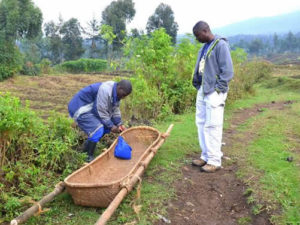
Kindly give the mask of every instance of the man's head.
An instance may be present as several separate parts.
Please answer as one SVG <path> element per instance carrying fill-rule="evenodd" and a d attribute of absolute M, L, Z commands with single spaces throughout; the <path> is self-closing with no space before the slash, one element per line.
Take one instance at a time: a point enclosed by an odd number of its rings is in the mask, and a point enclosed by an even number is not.
<path fill-rule="evenodd" d="M 206 22 L 202 21 L 198 21 L 193 28 L 193 33 L 196 38 L 199 42 L 204 43 L 208 42 L 214 39 L 214 36 L 211 31 L 209 26 Z"/>
<path fill-rule="evenodd" d="M 129 95 L 132 91 L 132 86 L 130 81 L 128 80 L 121 80 L 121 81 L 117 83 L 117 96 L 120 100 L 124 98 Z"/>

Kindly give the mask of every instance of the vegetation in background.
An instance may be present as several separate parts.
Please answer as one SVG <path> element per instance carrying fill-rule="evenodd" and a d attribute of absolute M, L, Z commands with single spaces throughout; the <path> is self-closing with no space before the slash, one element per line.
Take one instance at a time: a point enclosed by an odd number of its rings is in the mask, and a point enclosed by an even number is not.
<path fill-rule="evenodd" d="M 177 33 L 178 29 L 178 25 L 175 21 L 174 17 L 174 13 L 169 5 L 162 3 L 155 9 L 155 11 L 153 15 L 149 17 L 146 27 L 147 33 L 150 34 L 155 30 L 161 28 L 165 28 L 166 32 L 172 39 L 172 43 L 175 44 L 176 42 Z"/>
<path fill-rule="evenodd" d="M 171 113 L 182 113 L 189 110 L 194 104 L 196 96 L 196 90 L 191 84 L 191 79 L 193 74 L 196 58 L 201 45 L 190 41 L 190 39 L 182 39 L 180 44 L 175 47 L 172 44 L 170 36 L 162 28 L 154 31 L 149 37 L 145 35 L 140 37 L 127 40 L 124 50 L 124 54 L 127 58 L 127 69 L 132 70 L 135 76 L 131 79 L 136 90 L 129 96 L 124 110 L 128 112 L 137 119 L 148 119 L 163 118 Z M 272 71 L 272 65 L 266 62 L 257 60 L 249 62 L 247 60 L 247 53 L 242 49 L 236 49 L 232 54 L 235 74 L 233 80 L 230 84 L 230 90 L 228 100 L 229 103 L 244 96 L 245 94 L 254 92 L 252 86 L 261 79 L 267 79 L 270 75 Z"/>
<path fill-rule="evenodd" d="M 50 60 L 55 64 L 61 63 L 64 60 L 74 60 L 79 59 L 84 52 L 82 45 L 83 41 L 81 34 L 81 28 L 80 24 L 76 18 L 72 18 L 67 21 L 65 23 L 61 17 L 57 24 L 52 21 L 45 24 L 45 30 L 47 51 L 47 55 Z"/>
<path fill-rule="evenodd" d="M 0 57 L 0 81 L 9 77 L 19 72 L 22 67 L 22 63 L 21 56 L 18 49 L 15 44 L 16 40 L 23 38 L 33 38 L 39 34 L 41 30 L 42 18 L 42 14 L 40 10 L 36 7 L 34 5 L 31 0 L 2 0 L 0 3 L 0 48 L 1 52 Z"/>
<path fill-rule="evenodd" d="M 106 60 L 98 59 L 82 59 L 84 58 L 74 61 L 67 61 L 61 64 L 60 66 L 66 71 L 72 73 L 98 73 L 103 71 L 107 69 L 107 62 Z"/>
<path fill-rule="evenodd" d="M 239 47 L 244 49 L 248 53 L 252 56 L 264 56 L 267 58 L 271 59 L 275 56 L 279 54 L 284 54 L 288 52 L 291 53 L 300 53 L 300 38 L 299 34 L 295 34 L 290 31 L 290 32 L 283 34 L 279 35 L 275 33 L 274 35 L 239 35 L 233 36 L 228 38 L 233 48 Z"/>
<path fill-rule="evenodd" d="M 134 8 L 134 4 L 132 0 L 119 0 L 115 1 L 112 1 L 109 6 L 106 7 L 102 13 L 102 22 L 100 23 L 111 26 L 113 28 L 113 32 L 116 36 L 116 37 L 113 42 L 113 50 L 119 50 L 122 45 L 122 41 L 125 39 L 126 35 L 126 23 L 130 22 L 133 18 L 136 12 Z"/>

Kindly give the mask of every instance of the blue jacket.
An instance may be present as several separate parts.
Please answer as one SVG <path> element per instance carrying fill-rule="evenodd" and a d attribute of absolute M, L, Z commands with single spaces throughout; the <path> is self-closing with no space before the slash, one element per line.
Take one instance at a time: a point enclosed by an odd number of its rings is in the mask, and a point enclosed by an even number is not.
<path fill-rule="evenodd" d="M 68 109 L 70 116 L 76 120 L 81 115 L 85 113 L 91 113 L 96 116 L 105 127 L 109 129 L 114 125 L 118 126 L 122 124 L 120 111 L 119 107 L 120 105 L 120 101 L 117 97 L 117 83 L 112 81 L 108 81 L 101 83 L 95 83 L 88 86 L 82 89 L 77 93 L 74 96 L 71 100 L 68 105 Z"/>
<path fill-rule="evenodd" d="M 228 85 L 229 81 L 233 78 L 233 66 L 231 57 L 228 43 L 226 39 L 219 36 L 215 36 L 215 38 L 209 46 L 207 51 L 205 60 L 204 73 L 199 74 L 199 65 L 201 58 L 202 52 L 204 45 L 199 51 L 195 68 L 193 76 L 193 86 L 199 90 L 200 86 L 203 85 L 203 90 L 205 95 L 212 93 L 216 90 L 224 93 L 228 91 Z"/>

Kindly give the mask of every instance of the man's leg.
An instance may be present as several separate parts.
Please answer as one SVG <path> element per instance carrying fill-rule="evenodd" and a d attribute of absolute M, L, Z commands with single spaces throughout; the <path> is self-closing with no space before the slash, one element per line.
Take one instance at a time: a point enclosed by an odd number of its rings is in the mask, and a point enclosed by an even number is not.
<path fill-rule="evenodd" d="M 208 117 L 206 122 L 204 126 L 204 137 L 207 149 L 207 163 L 215 166 L 220 167 L 221 165 L 221 159 L 223 155 L 223 154 L 221 150 L 222 132 L 223 128 L 223 119 L 224 107 L 222 106 L 215 107 L 207 106 L 207 113 Z"/>
<path fill-rule="evenodd" d="M 221 167 L 221 159 L 223 155 L 221 150 L 221 146 L 223 126 L 223 121 L 225 101 L 227 94 L 220 93 L 220 94 L 215 92 L 205 97 L 207 98 L 205 99 L 206 103 L 206 116 L 204 128 L 204 137 L 206 145 L 207 151 L 207 166 L 203 167 L 203 171 L 208 172 L 213 172 Z M 208 169 L 208 171 L 205 170 Z"/>
<path fill-rule="evenodd" d="M 105 134 L 110 132 L 107 128 L 106 130 L 103 126 L 101 127 L 93 133 L 90 136 L 87 140 L 87 147 L 86 151 L 88 155 L 87 161 L 89 162 L 93 160 L 94 158 L 94 153 L 96 146 L 97 142 L 101 141 L 100 140 L 104 135 Z"/>
<path fill-rule="evenodd" d="M 80 129 L 84 131 L 88 136 L 88 138 L 85 143 L 84 146 L 84 151 L 87 152 L 88 156 L 87 161 L 89 162 L 93 160 L 94 158 L 94 150 L 95 152 L 97 142 L 101 139 L 104 134 L 109 132 L 103 126 L 98 118 L 93 114 L 89 112 L 83 114 L 78 117 L 76 121 Z"/>
<path fill-rule="evenodd" d="M 198 131 L 198 138 L 201 150 L 202 150 L 201 156 L 200 158 L 205 161 L 207 161 L 207 150 L 204 135 L 204 127 L 206 115 L 206 109 L 205 111 L 206 105 L 206 103 L 204 102 L 202 93 L 199 90 L 197 94 L 196 107 L 196 124 Z"/>
<path fill-rule="evenodd" d="M 87 162 L 91 162 L 94 158 L 94 152 L 96 148 L 97 142 L 92 141 L 88 139 L 87 139 L 84 145 L 84 153 L 85 151 L 88 155 L 88 156 L 86 160 Z"/>

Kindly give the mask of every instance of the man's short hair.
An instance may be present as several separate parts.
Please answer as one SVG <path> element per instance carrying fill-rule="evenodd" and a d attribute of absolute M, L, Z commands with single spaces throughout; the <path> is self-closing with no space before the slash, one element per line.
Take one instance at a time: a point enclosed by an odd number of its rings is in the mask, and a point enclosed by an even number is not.
<path fill-rule="evenodd" d="M 198 31 L 200 31 L 206 29 L 209 31 L 210 31 L 210 28 L 208 24 L 204 21 L 200 21 L 196 23 L 193 28 L 193 32 L 194 34 Z"/>
<path fill-rule="evenodd" d="M 121 81 L 117 83 L 119 84 L 117 84 L 119 88 L 123 90 L 127 95 L 131 93 L 132 91 L 132 85 L 130 81 L 128 80 L 121 80 Z"/>

